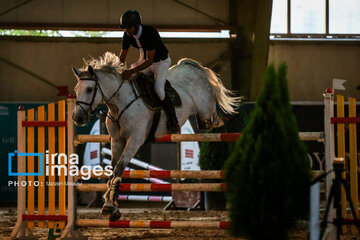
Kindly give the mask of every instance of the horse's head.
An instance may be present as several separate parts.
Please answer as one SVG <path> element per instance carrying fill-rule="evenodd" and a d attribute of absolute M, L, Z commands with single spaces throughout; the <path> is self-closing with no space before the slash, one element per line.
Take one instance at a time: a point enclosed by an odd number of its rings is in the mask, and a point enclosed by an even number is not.
<path fill-rule="evenodd" d="M 77 84 L 74 89 L 76 94 L 76 105 L 73 111 L 72 116 L 73 120 L 76 125 L 84 125 L 90 120 L 90 115 L 93 110 L 102 100 L 102 95 L 97 76 L 94 70 L 91 66 L 88 66 L 87 71 L 82 71 L 73 67 L 73 71 L 77 79 Z"/>

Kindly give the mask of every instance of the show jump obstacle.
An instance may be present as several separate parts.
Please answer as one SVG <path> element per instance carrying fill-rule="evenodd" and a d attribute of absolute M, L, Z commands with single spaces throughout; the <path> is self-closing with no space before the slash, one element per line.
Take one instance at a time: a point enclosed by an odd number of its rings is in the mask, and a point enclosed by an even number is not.
<path fill-rule="evenodd" d="M 67 143 L 67 153 L 73 153 L 73 124 L 68 124 L 71 119 L 71 109 L 73 106 L 73 99 L 67 99 L 68 107 L 68 118 L 66 121 L 66 104 L 65 100 L 59 101 L 57 104 L 51 103 L 46 106 L 38 106 L 36 117 L 34 109 L 27 110 L 27 114 L 21 106 L 17 114 L 17 134 L 18 144 L 17 149 L 18 153 L 17 160 L 18 199 L 17 206 L 17 221 L 15 226 L 11 235 L 11 239 L 25 237 L 32 238 L 32 230 L 35 226 L 36 221 L 39 228 L 45 228 L 45 221 L 49 229 L 57 228 L 62 229 L 65 227 L 69 219 L 66 211 L 66 178 L 63 171 L 57 179 L 54 174 L 49 174 L 46 180 L 45 178 L 46 165 L 52 167 L 52 162 L 47 163 L 44 157 L 41 164 L 38 161 L 35 165 L 34 156 L 24 157 L 19 153 L 40 153 L 44 156 L 48 148 L 48 154 L 59 153 L 66 153 L 66 141 Z M 73 192 L 68 188 L 68 199 L 73 198 Z M 72 204 L 68 204 L 67 212 L 72 213 Z M 35 128 L 37 128 L 37 142 L 35 138 Z M 59 184 L 58 188 L 54 185 L 56 180 Z M 57 121 L 55 118 L 56 106 L 57 108 Z M 68 177 L 68 181 L 72 181 L 72 177 Z M 48 200 L 46 206 L 45 195 Z M 61 164 L 66 168 L 65 162 Z M 28 176 L 21 174 L 27 172 Z M 37 177 L 35 173 L 41 173 Z M 10 164 L 9 169 L 12 169 Z M 37 191 L 37 196 L 34 195 Z M 34 205 L 37 201 L 37 206 Z M 46 207 L 48 211 L 45 211 Z"/>
<path fill-rule="evenodd" d="M 223 229 L 228 227 L 229 222 L 173 221 L 151 221 L 143 220 L 119 221 L 110 223 L 106 220 L 97 220 L 77 219 L 76 202 L 76 192 L 87 191 L 106 191 L 106 184 L 76 184 L 80 176 L 74 177 L 69 175 L 65 176 L 65 172 L 62 168 L 71 169 L 71 163 L 63 161 L 59 164 L 44 159 L 41 163 L 32 156 L 25 157 L 19 153 L 41 153 L 50 156 L 54 153 L 66 153 L 69 157 L 74 151 L 74 126 L 71 118 L 74 105 L 73 98 L 68 98 L 67 105 L 65 100 L 38 107 L 36 112 L 32 109 L 25 111 L 20 107 L 18 113 L 18 140 L 17 173 L 26 173 L 34 176 L 26 176 L 19 174 L 18 179 L 19 183 L 32 183 L 27 185 L 19 185 L 18 190 L 18 212 L 16 224 L 11 235 L 11 239 L 26 237 L 30 239 L 34 237 L 31 231 L 36 227 L 54 229 L 63 229 L 62 239 L 83 239 L 83 235 L 74 228 L 84 226 L 102 227 L 137 228 L 213 228 Z M 123 172 L 122 178 L 156 178 L 160 179 L 173 178 L 220 179 L 224 177 L 222 171 L 200 171 L 135 170 Z M 137 191 L 201 191 L 225 191 L 226 187 L 224 183 L 200 183 L 198 184 L 120 184 L 121 190 L 126 192 Z M 56 176 L 50 171 L 45 178 L 45 172 L 56 164 L 60 170 Z M 106 178 L 104 174 L 91 176 L 97 178 Z M 60 186 L 55 186 L 56 181 Z M 48 201 L 45 201 L 47 195 Z"/>
<path fill-rule="evenodd" d="M 63 229 L 61 239 L 80 239 L 84 238 L 75 227 L 109 227 L 132 228 L 213 228 L 223 229 L 229 226 L 229 222 L 171 221 L 123 220 L 111 223 L 107 220 L 77 219 L 76 202 L 76 192 L 87 191 L 105 191 L 107 187 L 103 184 L 90 184 L 77 182 L 80 176 L 74 177 L 69 175 L 65 176 L 65 167 L 69 170 L 72 166 L 71 162 L 63 161 L 56 165 L 60 169 L 57 175 L 51 173 L 35 175 L 39 173 L 45 173 L 54 163 L 43 159 L 42 165 L 32 156 L 23 157 L 20 153 L 31 153 L 36 152 L 50 155 L 56 152 L 70 154 L 74 153 L 74 145 L 86 142 L 110 142 L 110 136 L 74 135 L 74 127 L 71 117 L 75 101 L 71 98 L 57 102 L 38 107 L 36 113 L 34 109 L 26 110 L 19 108 L 17 125 L 18 131 L 18 140 L 17 173 L 34 173 L 32 177 L 19 174 L 17 178 L 20 184 L 18 188 L 18 207 L 16 224 L 11 235 L 11 239 L 26 237 L 31 238 L 34 227 L 54 229 Z M 356 127 L 354 121 L 359 121 L 352 109 L 350 118 L 333 118 L 333 104 L 331 94 L 325 94 L 325 120 L 326 166 L 330 169 L 332 160 L 335 155 L 334 140 L 334 122 L 339 121 L 344 121 L 336 124 L 344 124 L 351 120 L 351 168 L 352 180 L 353 202 L 357 201 L 357 180 L 355 163 L 353 159 L 356 158 Z M 222 183 L 208 183 L 164 184 L 153 183 L 149 184 L 120 184 L 120 190 L 128 192 L 135 191 L 226 191 L 226 186 Z M 156 178 L 161 179 L 176 178 L 219 179 L 223 178 L 223 171 L 214 171 L 140 170 L 130 170 L 123 173 L 122 178 Z M 160 142 L 200 141 L 235 141 L 240 137 L 240 133 L 232 133 L 228 134 L 172 134 L 156 140 Z M 324 134 L 319 132 L 300 133 L 300 138 L 305 141 L 323 141 Z M 96 175 L 91 173 L 93 178 L 106 178 L 104 174 Z M 326 180 L 328 189 L 330 179 Z M 60 186 L 54 186 L 56 181 Z M 20 183 L 29 183 L 24 186 Z M 47 195 L 48 202 L 44 201 Z M 39 185 L 30 184 L 35 182 Z M 356 100 L 351 100 L 352 104 Z"/>
<path fill-rule="evenodd" d="M 349 97 L 348 100 L 348 116 L 345 118 L 345 105 L 344 96 L 336 94 L 336 118 L 334 112 L 334 95 L 332 89 L 327 89 L 326 93 L 324 93 L 324 119 L 325 141 L 325 161 L 326 172 L 330 171 L 334 167 L 332 166 L 334 158 L 340 158 L 344 159 L 344 169 L 346 170 L 343 174 L 342 179 L 348 179 L 346 175 L 349 172 L 350 186 L 350 191 L 351 199 L 356 209 L 359 207 L 358 190 L 358 165 L 357 142 L 357 135 L 356 124 L 360 124 L 360 117 L 356 117 L 356 99 Z M 351 215 L 348 216 L 346 211 L 347 201 L 344 189 L 342 187 L 341 192 L 341 203 L 342 217 L 344 222 L 353 222 L 354 217 Z M 334 175 L 333 173 L 326 176 L 326 194 L 328 196 Z M 330 209 L 327 223 L 333 223 L 335 218 L 333 209 Z M 346 138 L 344 137 L 348 137 L 348 144 L 349 158 L 346 158 L 345 146 Z M 351 233 L 359 233 L 355 225 L 351 225 Z M 333 234 L 333 224 L 329 224 L 328 227 L 330 234 Z M 345 126 L 348 125 L 348 133 L 345 135 Z M 346 226 L 344 225 L 342 230 L 346 231 Z M 356 213 L 357 217 L 359 217 L 358 209 Z"/>

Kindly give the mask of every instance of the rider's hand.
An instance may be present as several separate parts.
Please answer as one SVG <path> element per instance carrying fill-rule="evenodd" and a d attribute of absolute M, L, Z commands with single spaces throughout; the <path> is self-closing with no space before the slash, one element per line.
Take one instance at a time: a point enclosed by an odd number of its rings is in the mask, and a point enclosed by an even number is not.
<path fill-rule="evenodd" d="M 126 80 L 127 79 L 131 77 L 133 72 L 132 70 L 124 70 L 122 73 L 122 78 Z"/>

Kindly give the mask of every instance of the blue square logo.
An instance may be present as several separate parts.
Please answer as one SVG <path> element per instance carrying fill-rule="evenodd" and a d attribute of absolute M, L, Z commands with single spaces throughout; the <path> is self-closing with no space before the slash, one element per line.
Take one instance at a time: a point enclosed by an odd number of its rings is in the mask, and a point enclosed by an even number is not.
<path fill-rule="evenodd" d="M 17 156 L 24 157 L 28 156 L 39 157 L 39 162 L 40 166 L 43 166 L 43 153 L 18 153 L 16 149 L 13 153 L 8 153 L 8 172 L 9 176 L 43 176 L 43 169 L 44 168 L 40 167 L 40 172 L 35 173 L 26 173 L 28 172 L 22 173 L 16 172 L 12 172 L 12 160 L 13 158 L 17 159 Z"/>

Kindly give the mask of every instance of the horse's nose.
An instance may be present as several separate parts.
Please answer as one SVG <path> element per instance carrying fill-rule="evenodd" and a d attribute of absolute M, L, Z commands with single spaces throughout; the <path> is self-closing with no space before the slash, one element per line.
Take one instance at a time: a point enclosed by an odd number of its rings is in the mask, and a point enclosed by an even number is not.
<path fill-rule="evenodd" d="M 77 114 L 73 114 L 72 117 L 73 121 L 78 125 L 81 125 L 85 123 L 85 119 L 81 116 Z"/>
<path fill-rule="evenodd" d="M 84 121 L 83 117 L 79 116 L 76 121 L 79 123 L 77 124 L 83 124 L 84 122 Z"/>

